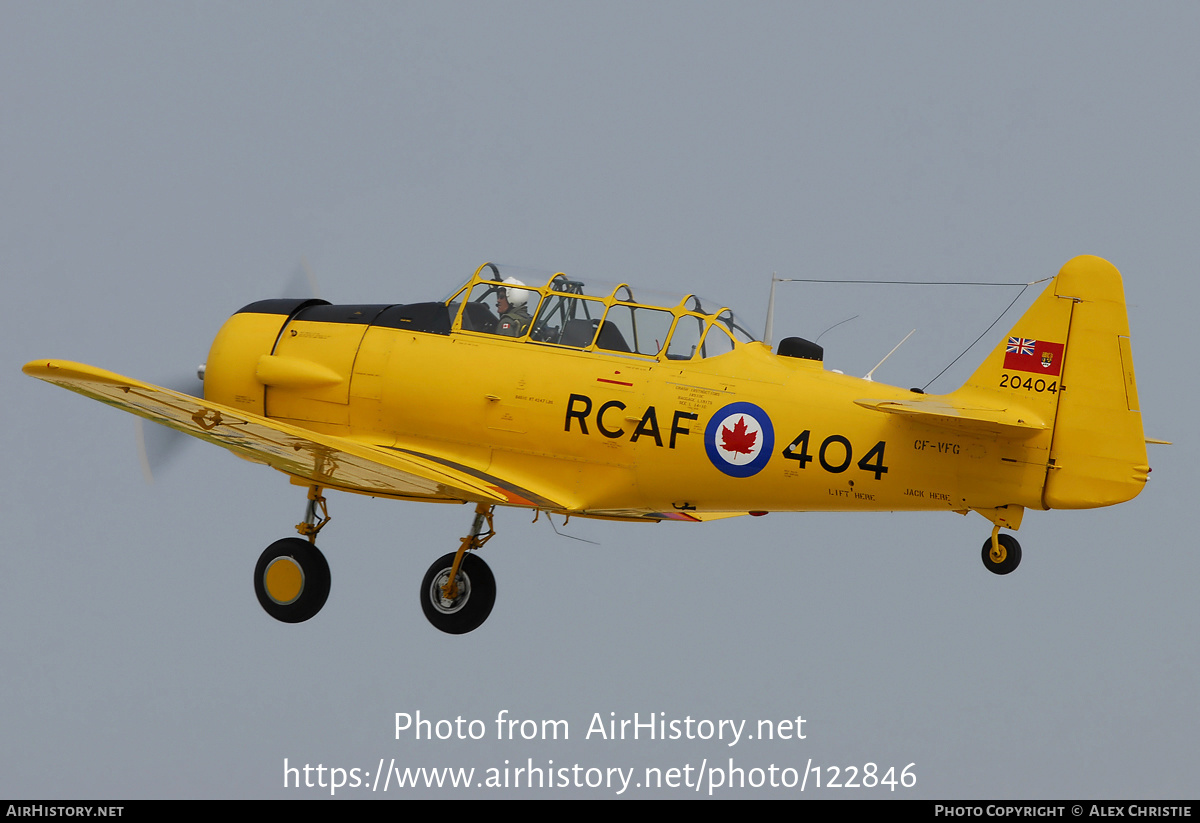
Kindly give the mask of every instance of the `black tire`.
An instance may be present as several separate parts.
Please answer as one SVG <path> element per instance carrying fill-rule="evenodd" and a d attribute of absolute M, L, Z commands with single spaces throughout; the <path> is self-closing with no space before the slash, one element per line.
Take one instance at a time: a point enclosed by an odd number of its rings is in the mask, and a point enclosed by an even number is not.
<path fill-rule="evenodd" d="M 1019 542 L 1009 534 L 999 534 L 998 539 L 1003 557 L 999 563 L 991 557 L 992 543 L 990 536 L 984 543 L 982 549 L 982 558 L 984 566 L 993 573 L 999 575 L 1006 575 L 1015 570 L 1021 562 L 1022 554 Z"/>
<path fill-rule="evenodd" d="M 317 547 L 305 539 L 292 537 L 279 540 L 271 544 L 260 556 L 254 574 L 255 592 L 262 608 L 274 619 L 287 623 L 300 623 L 308 620 L 317 614 L 326 602 L 331 586 L 331 575 L 327 561 Z"/>
<path fill-rule="evenodd" d="M 464 634 L 472 631 L 484 623 L 494 606 L 496 591 L 495 579 L 488 565 L 474 553 L 466 553 L 463 558 L 455 580 L 460 595 L 450 604 L 441 599 L 441 588 L 448 578 L 456 553 L 448 553 L 431 565 L 424 578 L 421 587 L 421 601 L 424 614 L 431 624 L 440 631 L 452 634 Z"/>

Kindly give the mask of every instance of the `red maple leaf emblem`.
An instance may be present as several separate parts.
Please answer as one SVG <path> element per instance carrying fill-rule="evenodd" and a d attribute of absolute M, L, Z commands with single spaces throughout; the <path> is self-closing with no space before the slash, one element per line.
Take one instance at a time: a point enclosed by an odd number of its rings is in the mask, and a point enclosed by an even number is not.
<path fill-rule="evenodd" d="M 756 442 L 758 432 L 748 432 L 743 415 L 730 431 L 729 427 L 722 426 L 721 433 L 722 439 L 721 448 L 726 451 L 743 454 L 750 455 Z"/>

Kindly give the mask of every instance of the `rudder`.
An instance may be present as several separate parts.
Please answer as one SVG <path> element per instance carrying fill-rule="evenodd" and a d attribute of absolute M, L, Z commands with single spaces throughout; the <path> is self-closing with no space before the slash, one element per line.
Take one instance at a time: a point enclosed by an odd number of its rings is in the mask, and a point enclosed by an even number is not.
<path fill-rule="evenodd" d="M 1149 471 L 1130 343 L 1130 335 L 1121 274 L 1110 262 L 1096 256 L 1079 256 L 1066 263 L 1055 280 L 1055 295 L 1071 305 L 1070 333 L 1051 451 L 1051 465 L 1043 495 L 1048 508 L 1089 508 L 1112 505 L 1132 499 L 1144 488 Z"/>

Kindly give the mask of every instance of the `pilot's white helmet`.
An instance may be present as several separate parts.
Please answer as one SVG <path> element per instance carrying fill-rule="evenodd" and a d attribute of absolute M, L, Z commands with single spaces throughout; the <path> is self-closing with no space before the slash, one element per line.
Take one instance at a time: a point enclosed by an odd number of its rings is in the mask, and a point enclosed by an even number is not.
<path fill-rule="evenodd" d="M 530 296 L 530 291 L 518 288 L 512 288 L 515 286 L 526 286 L 523 282 L 515 278 L 510 276 L 503 281 L 506 286 L 504 295 L 512 308 L 518 309 L 526 306 Z"/>

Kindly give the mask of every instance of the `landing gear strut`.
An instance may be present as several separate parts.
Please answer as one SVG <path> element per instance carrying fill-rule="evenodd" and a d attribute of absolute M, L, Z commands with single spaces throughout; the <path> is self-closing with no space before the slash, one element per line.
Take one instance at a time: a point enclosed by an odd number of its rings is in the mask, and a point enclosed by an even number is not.
<path fill-rule="evenodd" d="M 463 634 L 475 630 L 487 619 L 494 605 L 496 593 L 495 579 L 488 565 L 476 555 L 465 553 L 480 549 L 495 533 L 492 523 L 494 506 L 480 503 L 476 508 L 471 534 L 462 538 L 459 549 L 440 558 L 429 568 L 421 584 L 421 601 L 424 614 L 433 626 L 441 631 L 452 634 Z"/>
<path fill-rule="evenodd" d="M 295 537 L 281 539 L 271 544 L 260 556 L 254 574 L 255 591 L 260 604 L 270 616 L 282 622 L 297 623 L 305 621 L 316 615 L 324 605 L 330 592 L 331 576 L 327 561 L 315 544 L 316 535 L 330 519 L 320 487 L 314 485 L 309 491 L 305 520 L 296 527 L 299 533 L 307 536 L 308 540 Z M 318 509 L 322 518 L 317 520 Z"/>

